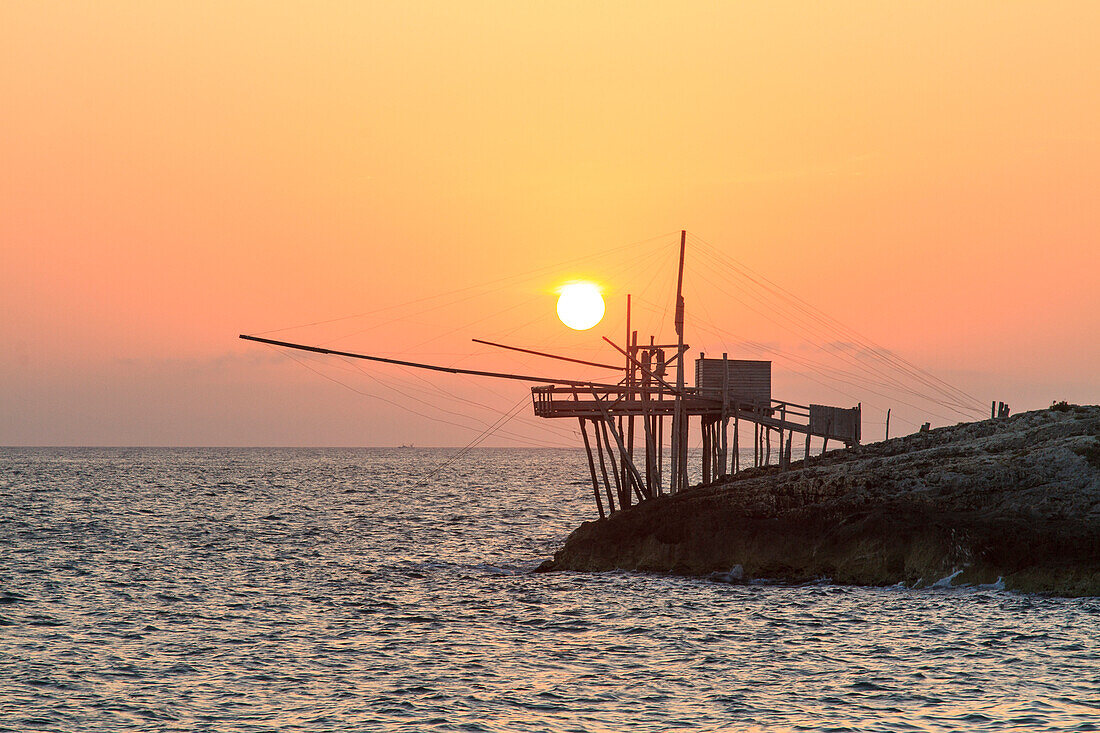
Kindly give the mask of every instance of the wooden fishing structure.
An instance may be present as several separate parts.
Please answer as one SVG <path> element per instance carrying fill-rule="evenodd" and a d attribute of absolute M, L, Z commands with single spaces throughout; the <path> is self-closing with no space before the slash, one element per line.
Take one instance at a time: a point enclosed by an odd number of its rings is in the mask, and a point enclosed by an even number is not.
<path fill-rule="evenodd" d="M 812 437 L 820 438 L 822 454 L 831 440 L 850 446 L 860 443 L 861 407 L 845 408 L 813 404 L 803 405 L 771 398 L 771 361 L 705 357 L 701 352 L 695 362 L 695 386 L 686 386 L 685 363 L 689 346 L 684 343 L 685 303 L 683 285 L 686 231 L 681 231 L 675 314 L 676 344 L 638 343 L 638 332 L 630 327 L 630 295 L 627 299 L 626 337 L 623 346 L 604 338 L 623 358 L 622 366 L 587 361 L 475 339 L 478 343 L 558 360 L 621 371 L 622 379 L 610 383 L 454 368 L 373 356 L 246 335 L 239 338 L 286 348 L 442 372 L 540 383 L 531 388 L 534 416 L 549 419 L 577 419 L 585 451 L 595 501 L 600 517 L 661 495 L 685 490 L 689 484 L 689 427 L 697 420 L 701 438 L 700 476 L 704 485 L 749 468 L 771 466 L 773 454 L 780 472 L 791 468 L 796 434 L 802 441 L 803 462 L 810 459 Z M 741 447 L 751 440 L 753 461 L 742 466 Z"/>
<path fill-rule="evenodd" d="M 779 471 L 790 469 L 795 435 L 802 437 L 803 461 L 810 459 L 811 437 L 821 438 L 821 452 L 827 450 L 830 439 L 851 446 L 860 443 L 861 405 L 851 408 L 798 404 L 771 398 L 771 361 L 706 358 L 702 352 L 695 362 L 695 387 L 685 386 L 685 359 L 689 347 L 684 341 L 683 268 L 686 232 L 681 232 L 675 318 L 677 344 L 638 344 L 638 332 L 631 329 L 628 297 L 626 347 L 608 341 L 624 358 L 624 377 L 615 387 L 551 384 L 532 388 L 534 414 L 545 419 L 577 419 L 586 452 L 595 501 L 601 516 L 605 516 L 604 499 L 610 513 L 666 493 L 676 493 L 688 487 L 689 426 L 693 419 L 698 421 L 701 446 L 701 482 L 707 484 L 750 467 L 771 466 L 774 454 Z M 752 442 L 752 465 L 741 466 L 741 447 L 746 439 Z M 675 384 L 667 380 L 671 368 L 675 368 Z M 742 433 L 742 423 L 751 433 Z"/>

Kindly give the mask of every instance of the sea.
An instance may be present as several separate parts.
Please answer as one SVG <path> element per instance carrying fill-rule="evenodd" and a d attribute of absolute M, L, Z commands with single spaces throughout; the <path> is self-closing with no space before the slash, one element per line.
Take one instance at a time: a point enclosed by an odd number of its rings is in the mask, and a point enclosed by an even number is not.
<path fill-rule="evenodd" d="M 0 448 L 0 731 L 959 731 L 1100 731 L 1100 598 L 1054 598 L 986 588 L 859 588 L 820 581 L 796 586 L 764 581 L 747 584 L 639 573 L 533 573 L 579 523 L 596 517 L 584 453 L 560 449 L 408 449 L 206 449 Z"/>

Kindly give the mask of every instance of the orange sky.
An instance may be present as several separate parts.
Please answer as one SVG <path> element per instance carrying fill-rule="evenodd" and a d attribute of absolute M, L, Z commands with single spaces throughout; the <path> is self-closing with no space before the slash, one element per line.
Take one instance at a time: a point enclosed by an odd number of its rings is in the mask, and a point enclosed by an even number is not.
<path fill-rule="evenodd" d="M 0 7 L 0 338 L 0 444 L 157 445 L 463 445 L 527 393 L 524 384 L 491 384 L 309 359 L 306 366 L 235 336 L 370 311 L 464 288 L 463 294 L 320 326 L 279 332 L 288 338 L 476 368 L 562 373 L 554 363 L 519 359 L 470 344 L 473 336 L 592 358 L 613 358 L 598 336 L 620 337 L 624 294 L 645 294 L 634 319 L 644 334 L 672 325 L 658 313 L 670 295 L 676 232 L 682 227 L 879 343 L 986 402 L 999 398 L 1021 411 L 1054 401 L 1100 402 L 1100 206 L 1100 3 L 591 3 L 463 2 L 436 3 L 3 3 Z M 738 337 L 773 344 L 787 353 L 822 354 L 829 335 L 798 336 L 731 298 L 733 283 L 688 249 L 689 342 L 700 349 L 740 356 Z M 864 436 L 880 437 L 883 408 L 893 406 L 899 432 L 963 418 L 794 375 L 776 360 L 776 396 L 865 407 Z M 606 327 L 574 335 L 555 322 L 553 288 L 578 274 L 598 280 L 610 296 Z M 568 446 L 573 438 L 522 414 L 508 428 L 527 442 Z M 727 336 L 691 330 L 692 317 L 722 326 Z M 578 258 L 639 241 L 637 246 L 570 265 Z M 441 423 L 409 395 L 447 410 Z"/>

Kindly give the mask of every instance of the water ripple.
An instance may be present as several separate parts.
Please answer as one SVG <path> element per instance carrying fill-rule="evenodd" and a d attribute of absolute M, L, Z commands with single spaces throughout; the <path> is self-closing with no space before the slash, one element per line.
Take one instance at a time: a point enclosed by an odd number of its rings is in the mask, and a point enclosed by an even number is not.
<path fill-rule="evenodd" d="M 417 489 L 418 479 L 448 453 L 429 450 L 191 450 L 4 449 L 0 461 L 0 731 L 46 730 L 409 731 L 833 730 L 837 731 L 1100 730 L 1100 599 L 1057 599 L 1011 594 L 993 588 L 921 590 L 744 584 L 735 576 L 704 580 L 623 573 L 534 575 L 530 573 L 589 512 L 583 455 L 568 451 L 481 450 L 454 476 Z"/>

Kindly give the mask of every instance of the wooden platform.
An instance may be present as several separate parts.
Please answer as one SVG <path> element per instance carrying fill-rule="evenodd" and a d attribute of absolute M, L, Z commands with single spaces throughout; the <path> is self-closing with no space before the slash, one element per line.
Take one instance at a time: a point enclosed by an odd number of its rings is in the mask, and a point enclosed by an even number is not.
<path fill-rule="evenodd" d="M 553 385 L 532 387 L 534 415 L 545 418 L 571 418 L 602 419 L 607 412 L 614 417 L 650 415 L 671 417 L 675 410 L 675 395 L 667 390 L 653 389 L 647 394 L 640 388 L 600 388 L 583 390 Z M 740 419 L 779 431 L 797 433 L 836 440 L 849 444 L 858 442 L 858 435 L 837 429 L 830 423 L 811 431 L 810 406 L 775 400 L 766 405 L 745 401 L 732 401 L 727 406 L 720 400 L 701 396 L 696 389 L 686 388 L 683 403 L 687 417 L 697 417 L 706 422 L 728 418 Z"/>
<path fill-rule="evenodd" d="M 634 370 L 629 367 L 621 385 L 547 385 L 532 387 L 533 414 L 546 419 L 576 419 L 584 441 L 597 508 L 604 517 L 604 497 L 611 513 L 664 493 L 663 476 L 669 480 L 669 494 L 687 488 L 687 440 L 690 421 L 697 417 L 701 436 L 701 476 L 703 483 L 740 471 L 741 423 L 748 423 L 744 438 L 753 442 L 752 467 L 771 465 L 773 434 L 778 438 L 778 468 L 785 471 L 791 464 L 794 434 L 805 435 L 804 458 L 809 460 L 811 437 L 820 437 L 822 453 L 832 439 L 849 446 L 859 442 L 860 407 L 848 409 L 818 405 L 806 405 L 731 395 L 727 381 L 716 399 L 714 389 L 683 387 L 675 390 L 645 367 L 642 381 L 634 380 Z M 665 475 L 664 436 L 670 437 L 669 455 L 673 462 Z M 641 438 L 641 455 L 635 456 L 635 438 Z M 666 418 L 671 418 L 671 428 L 666 431 Z M 637 366 L 636 358 L 628 366 Z M 729 434 L 732 420 L 732 442 Z"/>

